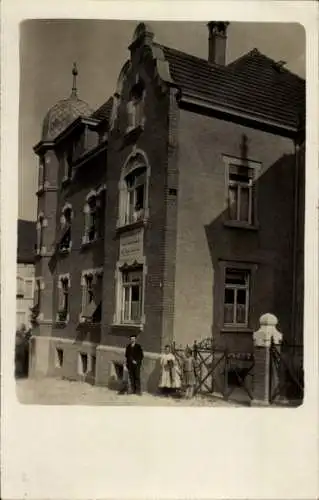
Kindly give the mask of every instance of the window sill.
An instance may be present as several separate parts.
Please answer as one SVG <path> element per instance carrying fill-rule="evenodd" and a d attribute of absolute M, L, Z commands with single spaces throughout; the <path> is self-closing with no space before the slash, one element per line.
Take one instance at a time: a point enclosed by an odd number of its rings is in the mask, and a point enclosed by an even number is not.
<path fill-rule="evenodd" d="M 225 221 L 224 224 L 225 227 L 233 228 L 237 229 L 241 229 L 253 231 L 257 231 L 259 229 L 259 225 L 257 224 L 250 224 L 245 222 L 237 221 Z"/>
<path fill-rule="evenodd" d="M 247 334 L 251 334 L 255 331 L 251 328 L 247 327 L 233 326 L 235 327 L 229 326 L 224 326 L 220 331 L 223 335 L 223 333 L 229 334 L 230 333 L 240 334 L 242 333 Z"/>
<path fill-rule="evenodd" d="M 136 221 L 128 223 L 126 223 L 122 225 L 117 225 L 116 230 L 117 233 L 120 233 L 129 230 L 145 226 L 147 224 L 148 218 L 144 217 Z"/>
<path fill-rule="evenodd" d="M 68 322 L 68 320 L 63 321 L 61 320 L 56 320 L 55 322 L 55 326 L 59 328 L 65 328 L 67 326 Z"/>
<path fill-rule="evenodd" d="M 67 248 L 65 248 L 61 249 L 61 247 L 58 251 L 58 253 L 61 255 L 67 255 L 71 253 L 71 247 Z"/>
<path fill-rule="evenodd" d="M 127 128 L 125 132 L 125 136 L 127 137 L 136 133 L 143 131 L 144 127 L 141 123 L 134 126 L 128 127 Z"/>
<path fill-rule="evenodd" d="M 111 328 L 112 334 L 118 335 L 129 336 L 132 334 L 137 334 L 142 332 L 144 327 L 144 325 L 143 324 L 123 323 L 112 323 Z"/>
<path fill-rule="evenodd" d="M 86 241 L 82 241 L 81 246 L 82 249 L 85 249 L 91 247 L 91 246 L 99 243 L 103 241 L 103 238 L 101 237 L 97 237 L 91 240 Z"/>
<path fill-rule="evenodd" d="M 101 327 L 101 321 L 97 322 L 96 320 L 95 322 L 91 320 L 86 319 L 82 317 L 80 317 L 79 321 L 79 325 L 83 327 L 89 326 L 90 327 Z"/>

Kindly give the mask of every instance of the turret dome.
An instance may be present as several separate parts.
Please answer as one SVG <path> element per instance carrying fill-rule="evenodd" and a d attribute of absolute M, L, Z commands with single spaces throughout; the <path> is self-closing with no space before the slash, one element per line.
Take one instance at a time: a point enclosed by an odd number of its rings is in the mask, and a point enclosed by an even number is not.
<path fill-rule="evenodd" d="M 80 116 L 88 117 L 94 112 L 85 101 L 79 99 L 77 95 L 76 81 L 77 71 L 76 65 L 74 64 L 72 72 L 73 76 L 73 86 L 71 94 L 68 98 L 61 100 L 49 109 L 43 121 L 42 132 L 42 141 L 48 141 L 53 140 L 77 118 Z"/>

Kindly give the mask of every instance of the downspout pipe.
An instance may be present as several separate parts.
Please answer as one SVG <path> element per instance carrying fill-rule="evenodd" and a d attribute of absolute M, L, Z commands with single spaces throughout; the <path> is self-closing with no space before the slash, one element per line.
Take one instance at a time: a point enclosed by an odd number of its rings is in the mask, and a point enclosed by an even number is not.
<path fill-rule="evenodd" d="M 292 267 L 293 274 L 292 279 L 292 303 L 291 326 L 292 337 L 293 351 L 293 355 L 295 351 L 296 337 L 296 321 L 297 317 L 296 313 L 297 295 L 297 252 L 299 229 L 299 222 L 298 218 L 299 212 L 299 175 L 300 153 L 300 146 L 297 139 L 294 142 L 294 154 L 295 158 L 294 165 L 294 176 L 293 199 L 293 244 Z"/>

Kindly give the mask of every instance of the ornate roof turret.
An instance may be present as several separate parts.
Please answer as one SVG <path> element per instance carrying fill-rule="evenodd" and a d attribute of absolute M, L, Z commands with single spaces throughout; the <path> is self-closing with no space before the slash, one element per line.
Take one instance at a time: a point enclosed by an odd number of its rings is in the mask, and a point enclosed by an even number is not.
<path fill-rule="evenodd" d="M 93 111 L 85 101 L 79 99 L 77 93 L 77 80 L 78 71 L 75 62 L 72 69 L 73 83 L 71 94 L 68 98 L 61 100 L 51 107 L 47 113 L 43 121 L 42 134 L 42 141 L 49 141 L 54 139 L 64 130 L 77 118 L 81 116 L 87 117 L 91 115 Z"/>

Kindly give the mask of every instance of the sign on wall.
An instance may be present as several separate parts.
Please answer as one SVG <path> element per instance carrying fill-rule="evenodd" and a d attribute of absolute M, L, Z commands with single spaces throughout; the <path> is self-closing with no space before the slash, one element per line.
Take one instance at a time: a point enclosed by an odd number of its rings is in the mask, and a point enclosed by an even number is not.
<path fill-rule="evenodd" d="M 128 263 L 136 261 L 141 263 L 143 259 L 143 228 L 141 229 L 134 230 L 120 236 L 120 242 L 119 261 L 123 263 Z"/>

